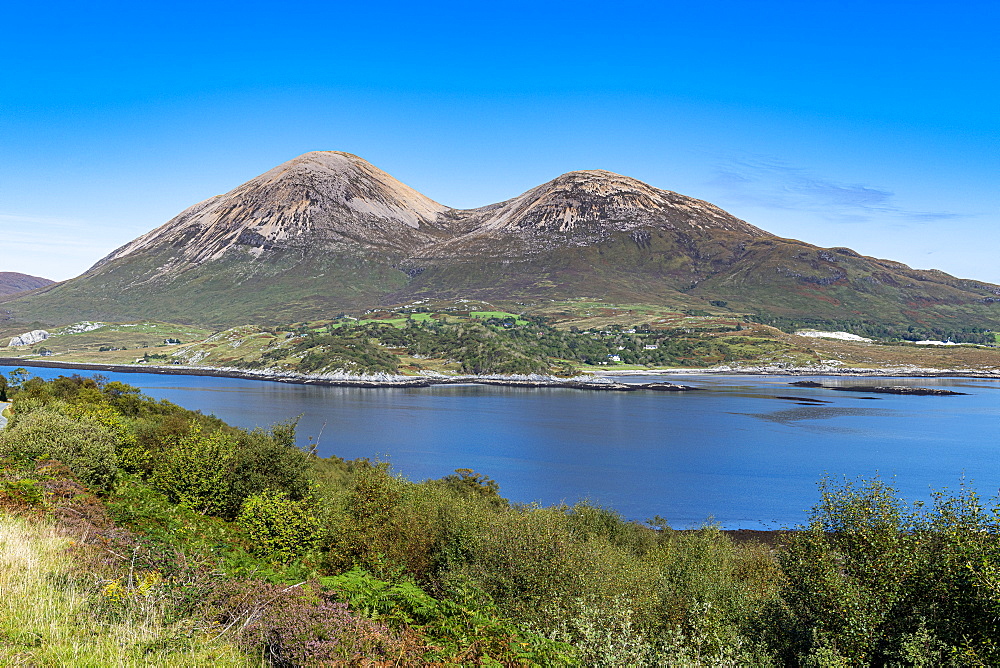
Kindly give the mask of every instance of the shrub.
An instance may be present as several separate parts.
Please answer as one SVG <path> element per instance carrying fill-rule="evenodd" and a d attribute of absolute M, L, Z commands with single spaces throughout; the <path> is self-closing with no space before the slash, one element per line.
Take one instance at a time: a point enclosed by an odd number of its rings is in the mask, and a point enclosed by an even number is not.
<path fill-rule="evenodd" d="M 230 433 L 220 430 L 203 433 L 199 425 L 195 425 L 189 434 L 181 438 L 162 453 L 162 459 L 154 465 L 151 481 L 154 486 L 165 492 L 172 501 L 187 508 L 214 515 L 234 514 L 234 507 L 238 509 L 240 502 L 234 499 L 231 488 L 233 484 L 232 465 L 236 457 L 236 438 Z"/>
<path fill-rule="evenodd" d="M 387 465 L 363 466 L 356 472 L 340 511 L 334 515 L 330 526 L 331 541 L 326 558 L 327 566 L 336 573 L 358 566 L 368 569 L 380 575 L 396 574 L 400 568 L 416 578 L 424 578 L 430 571 L 439 533 L 437 515 L 442 504 L 436 489 L 423 485 L 415 485 L 389 474 Z"/>
<path fill-rule="evenodd" d="M 455 473 L 442 478 L 439 483 L 448 489 L 464 497 L 485 498 L 493 505 L 504 507 L 509 506 L 509 502 L 499 495 L 499 483 L 485 475 L 475 473 L 472 469 L 461 468 L 455 470 Z"/>
<path fill-rule="evenodd" d="M 810 526 L 793 534 L 778 558 L 786 579 L 782 594 L 786 619 L 781 624 L 791 630 L 780 639 L 787 659 L 794 661 L 839 658 L 851 664 L 917 663 L 924 662 L 966 665 L 995 665 L 1000 659 L 997 590 L 987 585 L 1000 560 L 998 510 L 987 511 L 974 493 L 964 490 L 957 494 L 936 493 L 933 506 L 908 509 L 896 496 L 896 490 L 878 479 L 834 486 L 829 480 L 821 483 L 822 501 L 814 508 Z"/>
<path fill-rule="evenodd" d="M 282 492 L 294 500 L 301 500 L 310 495 L 309 474 L 309 457 L 295 445 L 295 421 L 277 424 L 270 431 L 256 430 L 252 432 L 238 431 L 236 435 L 237 441 L 236 456 L 232 463 L 232 495 L 241 501 L 252 495 L 267 490 Z"/>
<path fill-rule="evenodd" d="M 0 480 L 0 507 L 17 509 L 41 506 L 45 500 L 45 489 L 37 480 L 26 478 L 14 480 Z"/>
<path fill-rule="evenodd" d="M 468 591 L 459 600 L 435 599 L 410 580 L 391 582 L 381 580 L 361 569 L 354 569 L 339 576 L 321 578 L 323 586 L 332 590 L 354 610 L 378 621 L 382 621 L 396 627 L 416 626 L 435 650 L 425 654 L 425 659 L 443 660 L 446 665 L 474 663 L 492 665 L 565 665 L 574 652 L 570 646 L 522 630 L 497 615 L 494 607 L 478 592 Z"/>
<path fill-rule="evenodd" d="M 237 521 L 252 544 L 252 551 L 256 554 L 270 557 L 282 561 L 290 560 L 316 547 L 323 535 L 322 523 L 315 510 L 315 499 L 308 498 L 296 501 L 289 499 L 286 493 L 274 491 L 265 491 L 246 498 Z"/>
<path fill-rule="evenodd" d="M 352 665 L 391 658 L 400 664 L 420 664 L 419 646 L 385 626 L 353 615 L 344 604 L 317 593 L 315 586 L 305 583 L 288 587 L 255 581 L 230 580 L 221 582 L 208 592 L 202 605 L 202 614 L 213 618 L 222 635 L 231 632 L 239 645 L 249 652 L 263 657 L 270 665 L 280 666 L 348 664 Z"/>
<path fill-rule="evenodd" d="M 249 433 L 228 427 L 212 429 L 197 421 L 190 422 L 185 431 L 169 419 L 158 429 L 141 428 L 142 440 L 149 449 L 139 446 L 139 451 L 132 453 L 128 464 L 146 475 L 154 486 L 167 494 L 174 502 L 205 513 L 234 520 L 248 496 L 270 490 L 286 494 L 293 500 L 303 499 L 308 492 L 308 458 L 290 442 L 294 433 L 283 432 L 280 426 L 270 433 L 259 431 Z M 150 442 L 150 436 L 159 432 L 167 434 L 169 440 L 165 443 Z"/>
<path fill-rule="evenodd" d="M 451 521 L 442 549 L 441 579 L 447 590 L 470 586 L 481 589 L 517 622 L 536 621 L 543 629 L 556 617 L 560 617 L 571 605 L 573 600 L 585 596 L 585 581 L 593 574 L 588 565 L 586 550 L 573 536 L 560 509 L 524 508 L 508 511 L 465 505 L 462 513 Z M 539 615 L 547 615 L 549 619 L 541 620 Z"/>
<path fill-rule="evenodd" d="M 88 416 L 70 417 L 48 408 L 38 408 L 19 416 L 18 421 L 0 434 L 0 456 L 17 456 L 32 459 L 50 458 L 62 461 L 83 483 L 98 489 L 106 490 L 112 487 L 118 475 L 115 456 L 116 436 L 100 422 Z"/>

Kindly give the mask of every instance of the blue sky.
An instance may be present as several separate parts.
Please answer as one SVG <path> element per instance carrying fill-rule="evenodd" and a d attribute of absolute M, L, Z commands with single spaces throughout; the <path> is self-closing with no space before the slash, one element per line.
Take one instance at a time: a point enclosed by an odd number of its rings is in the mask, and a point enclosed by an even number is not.
<path fill-rule="evenodd" d="M 1000 262 L 995 261 L 1000 221 L 1000 39 L 1000 2 L 703 2 L 320 3 L 316 2 L 5 3 L 0 23 L 0 269 L 63 279 L 79 274 L 112 249 L 161 224 L 193 203 L 229 189 L 310 149 L 354 152 L 443 204 L 468 208 L 506 199 L 573 169 L 609 169 L 716 204 L 773 233 L 1000 283 Z"/>

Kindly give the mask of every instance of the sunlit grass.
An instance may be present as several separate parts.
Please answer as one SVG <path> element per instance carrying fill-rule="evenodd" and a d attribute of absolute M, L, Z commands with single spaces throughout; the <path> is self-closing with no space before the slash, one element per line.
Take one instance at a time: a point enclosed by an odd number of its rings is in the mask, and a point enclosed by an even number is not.
<path fill-rule="evenodd" d="M 45 521 L 33 521 L 9 515 L 0 515 L 0 664 L 7 666 L 242 666 L 259 665 L 231 646 L 212 641 L 205 635 L 180 625 L 164 625 L 164 600 L 148 589 L 138 604 L 124 606 L 121 614 L 110 616 L 97 614 L 94 603 L 107 596 L 106 584 L 75 569 L 71 552 L 72 540 Z"/>

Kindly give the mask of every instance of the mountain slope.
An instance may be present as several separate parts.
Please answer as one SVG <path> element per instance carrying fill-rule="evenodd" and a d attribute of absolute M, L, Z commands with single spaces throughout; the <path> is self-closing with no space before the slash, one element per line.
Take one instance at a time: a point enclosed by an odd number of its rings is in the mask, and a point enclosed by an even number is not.
<path fill-rule="evenodd" d="M 83 320 L 125 320 L 145 318 L 214 325 L 301 320 L 420 298 L 456 299 L 467 298 L 525 302 L 586 297 L 621 303 L 650 303 L 761 314 L 768 317 L 834 321 L 863 319 L 897 325 L 1000 328 L 1000 287 L 863 256 L 844 248 L 822 249 L 800 241 L 779 238 L 708 203 L 603 170 L 570 172 L 510 200 L 476 209 L 452 209 L 427 198 L 358 157 L 340 152 L 314 152 L 298 157 L 232 190 L 193 206 L 169 222 L 108 255 L 83 276 L 3 303 L 16 320 L 61 323 Z"/>
<path fill-rule="evenodd" d="M 159 228 L 112 252 L 80 277 L 54 287 L 32 300 L 11 305 L 16 318 L 61 323 L 82 319 L 119 320 L 150 318 L 214 324 L 294 318 L 302 311 L 354 308 L 377 302 L 381 295 L 403 286 L 408 276 L 394 267 L 411 251 L 446 234 L 433 223 L 444 208 L 356 156 L 337 152 L 314 152 L 298 157 L 226 193 L 196 204 Z"/>
<path fill-rule="evenodd" d="M 55 282 L 48 279 L 33 276 L 14 272 L 0 272 L 0 296 L 4 296 L 32 290 L 53 284 Z"/>
<path fill-rule="evenodd" d="M 718 270 L 740 257 L 747 242 L 773 236 L 706 202 L 650 186 L 634 179 L 602 170 L 570 172 L 510 200 L 478 209 L 450 212 L 451 227 L 459 233 L 452 238 L 425 247 L 406 263 L 416 278 L 390 299 L 401 300 L 414 297 L 475 297 L 487 299 L 563 298 L 595 294 L 612 301 L 688 301 L 681 293 L 697 275 Z"/>

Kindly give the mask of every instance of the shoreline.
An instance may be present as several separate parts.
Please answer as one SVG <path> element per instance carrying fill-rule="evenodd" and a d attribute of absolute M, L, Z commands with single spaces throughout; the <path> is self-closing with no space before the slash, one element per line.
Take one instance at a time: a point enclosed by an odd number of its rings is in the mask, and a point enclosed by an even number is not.
<path fill-rule="evenodd" d="M 579 377 L 565 379 L 540 375 L 528 376 L 476 375 L 448 376 L 440 375 L 408 376 L 384 374 L 356 375 L 342 373 L 320 374 L 306 374 L 263 370 L 259 371 L 222 367 L 195 367 L 179 365 L 126 365 L 40 360 L 26 360 L 19 358 L 0 358 L 0 367 L 19 367 L 53 368 L 71 371 L 100 371 L 120 373 L 144 373 L 168 375 L 204 376 L 312 385 L 369 388 L 417 388 L 445 385 L 473 384 L 530 388 L 561 388 L 606 391 L 633 391 L 644 389 L 663 391 L 692 391 L 698 388 L 666 382 L 642 383 L 621 383 L 598 377 Z"/>
<path fill-rule="evenodd" d="M 1000 369 L 993 370 L 947 369 L 912 367 L 895 367 L 883 369 L 860 368 L 808 367 L 713 367 L 709 368 L 692 368 L 633 370 L 599 370 L 591 373 L 597 377 L 674 375 L 679 376 L 775 376 L 798 377 L 806 376 L 829 377 L 857 377 L 890 378 L 894 377 L 917 378 L 967 378 L 1000 379 Z"/>
<path fill-rule="evenodd" d="M 841 368 L 721 367 L 636 370 L 602 370 L 568 379 L 537 375 L 531 376 L 472 375 L 458 376 L 431 375 L 409 376 L 383 374 L 355 375 L 342 373 L 310 374 L 262 370 L 258 371 L 227 367 L 198 367 L 179 365 L 133 365 L 56 361 L 15 358 L 0 358 L 0 367 L 31 367 L 86 371 L 172 375 L 203 376 L 326 386 L 372 388 L 417 388 L 441 385 L 473 384 L 531 388 L 561 388 L 602 391 L 634 391 L 642 389 L 661 391 L 691 391 L 699 388 L 663 381 L 647 383 L 633 383 L 615 382 L 614 377 L 657 376 L 715 376 L 856 377 L 879 378 L 905 377 L 910 378 L 963 378 L 1000 379 L 1000 371 L 975 371 L 967 369 L 939 369 L 910 367 L 885 369 Z"/>

